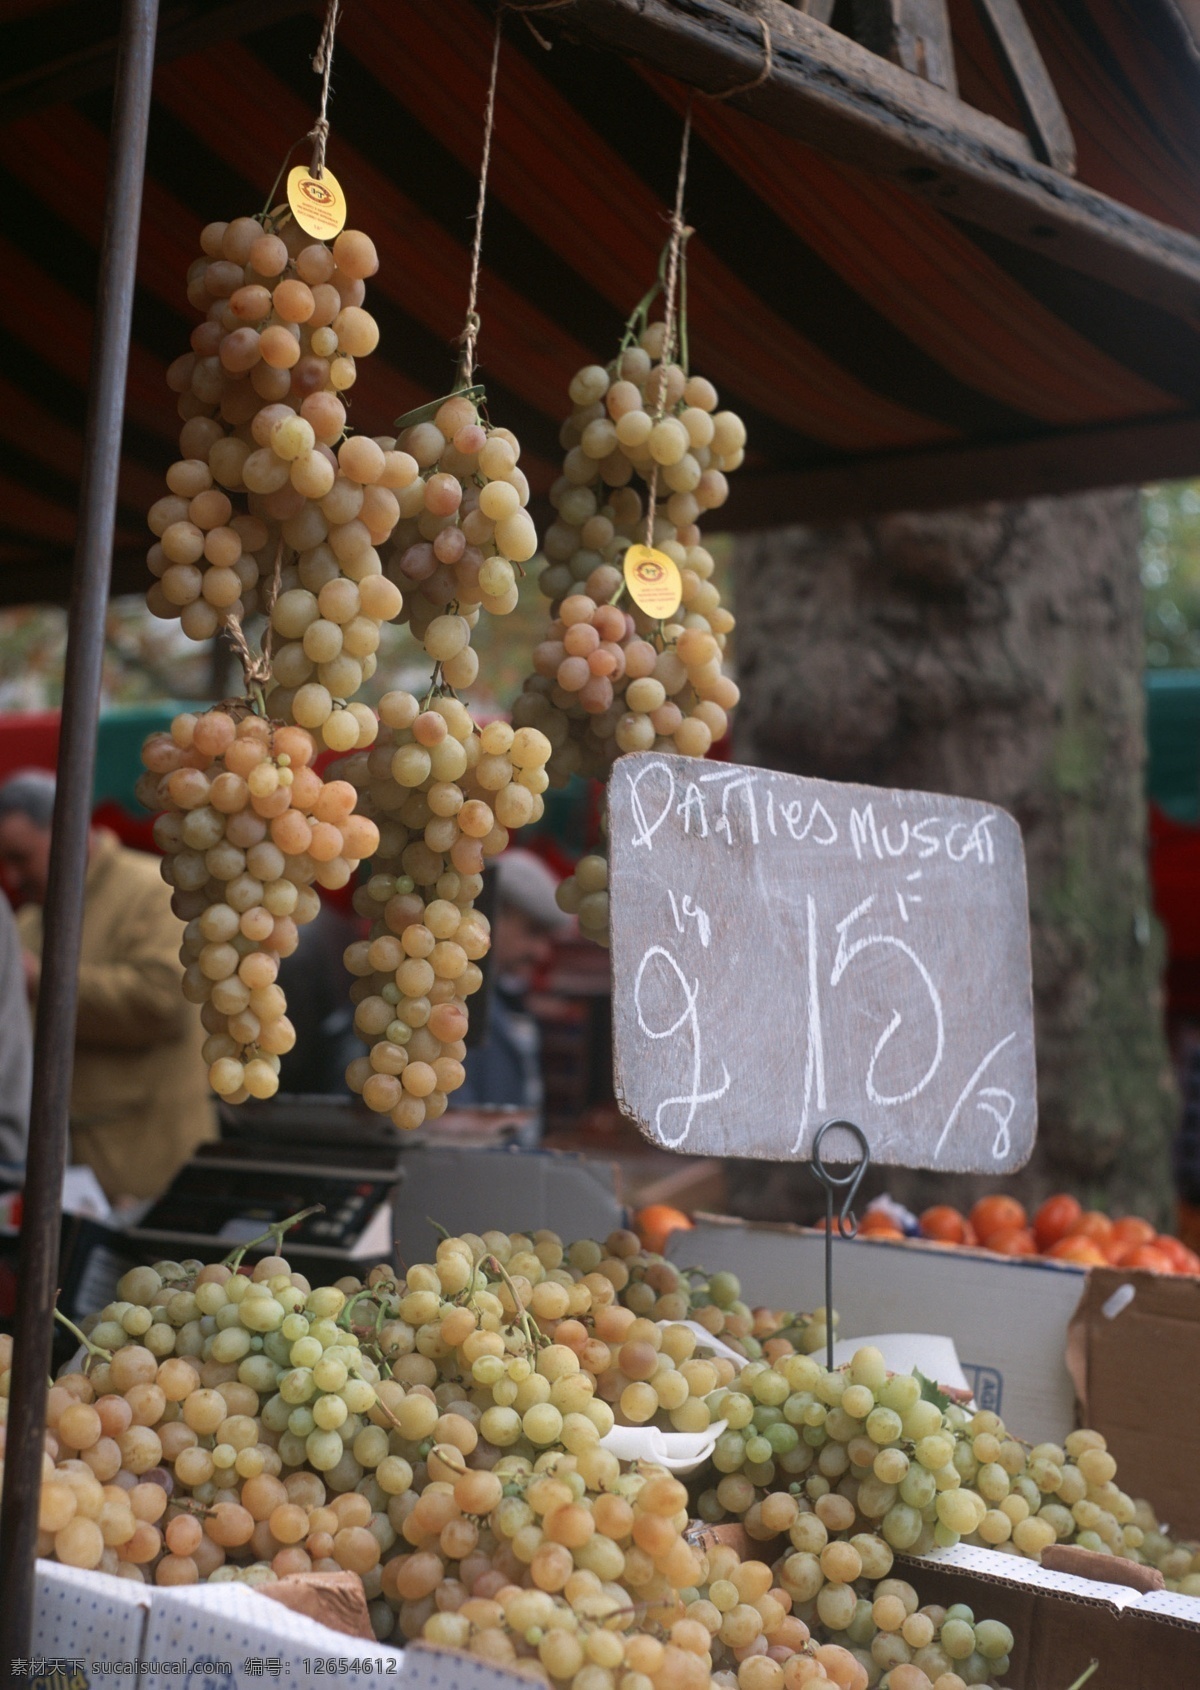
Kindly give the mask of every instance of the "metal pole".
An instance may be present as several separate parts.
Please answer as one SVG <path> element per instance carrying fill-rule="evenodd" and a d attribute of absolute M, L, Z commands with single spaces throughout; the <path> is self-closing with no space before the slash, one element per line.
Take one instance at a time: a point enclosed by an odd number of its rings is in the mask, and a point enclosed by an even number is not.
<path fill-rule="evenodd" d="M 77 996 L 77 982 L 107 600 L 109 591 L 131 320 L 159 0 L 124 0 L 121 17 L 79 515 L 65 667 L 57 789 L 44 920 L 44 937 L 35 1044 L 33 1094 L 19 1266 L 20 1299 L 17 1314 L 0 1530 L 0 1672 L 7 1683 L 15 1661 L 30 1655 L 36 1543 L 47 1375 L 50 1366 Z"/>

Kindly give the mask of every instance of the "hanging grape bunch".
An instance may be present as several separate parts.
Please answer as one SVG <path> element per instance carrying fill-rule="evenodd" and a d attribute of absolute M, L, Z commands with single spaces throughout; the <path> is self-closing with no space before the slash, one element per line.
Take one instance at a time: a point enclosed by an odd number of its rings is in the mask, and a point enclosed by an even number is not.
<path fill-rule="evenodd" d="M 479 661 L 469 639 L 482 611 L 505 616 L 517 604 L 516 570 L 536 551 L 537 537 L 527 510 L 529 486 L 517 464 L 520 448 L 515 435 L 480 421 L 478 388 L 463 388 L 404 425 L 396 443 L 420 466 L 421 477 L 401 494 L 401 517 L 387 569 L 408 588 L 403 616 L 433 664 L 427 697 L 391 692 L 380 701 L 380 739 L 345 765 L 346 777 L 361 791 L 363 810 L 380 821 L 381 851 L 370 881 L 356 893 L 355 908 L 372 922 L 368 938 L 347 948 L 344 960 L 354 980 L 355 1027 L 370 1049 L 346 1071 L 349 1086 L 400 1129 L 413 1129 L 445 1112 L 449 1094 L 463 1084 L 469 997 L 483 982 L 478 963 L 490 948 L 490 924 L 472 906 L 482 890 L 485 861 L 506 849 L 512 831 L 541 818 L 551 744 L 540 731 L 494 722 L 480 730 L 456 690 L 475 681 Z"/>
<path fill-rule="evenodd" d="M 326 745 L 341 752 L 372 743 L 376 722 L 367 706 L 347 702 L 374 670 L 381 623 L 398 615 L 402 595 L 383 573 L 378 551 L 398 521 L 397 491 L 416 482 L 419 467 L 390 440 L 347 434 L 345 394 L 355 381 L 357 360 L 373 351 L 379 339 L 376 321 L 363 306 L 366 279 L 379 269 L 374 243 L 361 231 L 344 230 L 330 246 L 305 234 L 283 208 L 262 220 L 246 217 L 207 225 L 188 275 L 188 301 L 203 314 L 186 353 L 168 368 L 168 386 L 179 395 L 180 458 L 167 473 L 168 494 L 151 506 L 149 609 L 160 618 L 178 617 L 187 636 L 204 641 L 259 611 L 271 617 L 271 713 L 320 734 Z"/>
<path fill-rule="evenodd" d="M 175 913 L 185 922 L 180 951 L 184 997 L 199 1005 L 207 1037 L 202 1048 L 213 1090 L 231 1103 L 274 1095 L 281 1058 L 296 1042 L 277 975 L 280 960 L 297 949 L 298 927 L 314 920 L 320 906 L 314 884 L 336 889 L 347 884 L 362 858 L 372 856 L 380 837 L 373 822 L 354 812 L 356 789 L 342 781 L 324 782 L 311 765 L 317 750 L 311 735 L 299 727 L 274 724 L 242 707 L 237 716 L 224 709 L 176 716 L 169 733 L 152 734 L 145 744 L 138 798 L 159 814 L 153 830 Z"/>
<path fill-rule="evenodd" d="M 378 819 L 380 840 L 373 875 L 354 895 L 355 910 L 371 921 L 368 937 L 349 946 L 343 958 L 352 976 L 356 1029 L 370 1051 L 350 1064 L 346 1080 L 372 1110 L 388 1114 L 397 1127 L 409 1131 L 445 1112 L 448 1095 L 462 1084 L 469 997 L 483 984 L 478 964 L 490 946 L 490 924 L 472 905 L 482 890 L 484 861 L 506 848 L 510 829 L 540 814 L 549 741 L 535 729 L 514 729 L 499 721 L 478 730 L 466 705 L 440 682 L 423 703 L 407 691 L 388 693 L 380 702 L 381 732 L 375 746 L 346 760 L 339 771 L 359 793 L 359 810 Z M 441 614 L 430 623 L 425 640 L 435 644 L 442 624 L 466 624 L 461 616 Z M 439 668 L 444 671 L 465 643 Z"/>
<path fill-rule="evenodd" d="M 550 493 L 558 518 L 546 532 L 544 548 L 549 561 L 540 578 L 553 618 L 513 712 L 514 723 L 539 727 L 554 747 L 547 768 L 550 783 L 562 786 L 573 773 L 602 780 L 623 752 L 653 750 L 702 758 L 725 733 L 740 692 L 721 664 L 734 617 L 720 602 L 712 554 L 702 545 L 698 518 L 727 499 L 727 476 L 744 458 L 745 427 L 735 413 L 719 410 L 716 388 L 669 359 L 667 322 L 638 325 L 632 319 L 627 344 L 609 369 L 588 365 L 570 383 L 574 409 L 560 436 L 566 449 L 562 475 Z M 645 540 L 667 555 L 679 569 L 682 601 L 673 619 L 659 623 L 625 597 L 624 552 Z M 598 852 L 585 858 L 558 889 L 563 908 L 578 915 L 583 933 L 608 943 L 607 860 Z M 647 485 L 645 497 L 632 485 L 635 476 Z"/>
<path fill-rule="evenodd" d="M 399 494 L 400 514 L 387 567 L 389 576 L 405 589 L 405 608 L 401 616 L 435 661 L 443 665 L 443 682 L 452 689 L 472 685 L 478 671 L 478 658 L 469 641 L 481 609 L 498 616 L 512 612 L 518 601 L 517 573 L 537 550 L 537 535 L 527 509 L 530 485 L 518 465 L 520 444 L 511 430 L 489 426 L 481 418 L 477 402 L 483 390 L 473 387 L 442 400 L 431 415 L 409 423 L 398 435 L 397 446 L 419 466 L 421 476 Z M 455 625 L 435 626 L 449 610 L 456 615 Z"/>

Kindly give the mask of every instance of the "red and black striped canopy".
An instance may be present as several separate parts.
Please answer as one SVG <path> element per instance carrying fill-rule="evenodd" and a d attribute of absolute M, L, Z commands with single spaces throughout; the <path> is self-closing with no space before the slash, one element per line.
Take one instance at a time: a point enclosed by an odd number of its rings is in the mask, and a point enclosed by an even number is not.
<path fill-rule="evenodd" d="M 1013 238 L 898 179 L 780 132 L 728 101 L 696 98 L 687 212 L 690 223 L 688 310 L 692 362 L 747 419 L 752 445 L 732 515 L 743 524 L 1200 470 L 1200 284 L 1200 168 L 1200 62 L 1173 0 L 1028 0 L 1024 9 L 1076 137 L 1079 181 L 1135 213 L 1131 244 L 1148 218 L 1177 230 L 1170 284 L 1158 299 Z M 560 34 L 552 10 L 506 23 L 483 255 L 480 354 L 492 417 L 517 429 L 540 491 L 553 479 L 567 381 L 579 364 L 612 356 L 624 318 L 655 272 L 675 175 L 686 86 L 651 67 Z M 104 184 L 115 5 L 99 0 L 8 0 L 4 71 L 12 117 L 2 126 L 5 197 L 0 239 L 8 348 L 0 366 L 0 602 L 61 596 L 70 568 Z M 400 412 L 448 389 L 463 318 L 493 11 L 479 0 L 347 0 L 337 36 L 328 159 L 346 190 L 352 220 L 376 239 L 383 266 L 368 291 L 383 337 L 352 392 L 355 425 L 379 432 Z M 320 22 L 315 5 L 259 0 L 249 4 L 166 4 L 150 136 L 119 517 L 117 586 L 142 584 L 146 507 L 160 492 L 178 424 L 162 375 L 193 326 L 183 284 L 202 224 L 261 208 L 286 154 L 313 122 L 318 85 L 310 64 Z M 973 5 L 955 0 L 952 9 L 961 97 L 1016 128 L 1021 120 Z"/>

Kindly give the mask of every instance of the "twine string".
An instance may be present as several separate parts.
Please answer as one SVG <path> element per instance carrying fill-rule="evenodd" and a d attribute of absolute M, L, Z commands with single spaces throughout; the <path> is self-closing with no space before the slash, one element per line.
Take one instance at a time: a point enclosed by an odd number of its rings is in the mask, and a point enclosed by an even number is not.
<path fill-rule="evenodd" d="M 674 206 L 670 218 L 670 237 L 664 286 L 664 334 L 653 413 L 655 422 L 661 421 L 665 413 L 668 373 L 674 357 L 676 337 L 676 297 L 684 245 L 691 232 L 685 224 L 683 214 L 692 122 L 692 101 L 689 95 L 682 133 Z M 648 483 L 645 545 L 652 547 L 658 496 L 659 464 L 654 460 Z"/>
<path fill-rule="evenodd" d="M 312 60 L 312 68 L 322 79 L 319 114 L 307 137 L 313 141 L 313 149 L 310 173 L 313 178 L 320 179 L 324 172 L 326 146 L 330 129 L 327 113 L 336 31 L 341 11 L 341 0 L 328 0 L 324 23 L 316 52 Z"/>
<path fill-rule="evenodd" d="M 770 27 L 765 17 L 759 16 L 758 21 L 762 30 L 764 62 L 758 73 L 754 77 L 723 90 L 712 92 L 700 90 L 703 98 L 715 101 L 723 101 L 738 95 L 750 92 L 763 85 L 771 77 L 773 70 L 773 41 Z"/>
<path fill-rule="evenodd" d="M 485 109 L 483 141 L 475 218 L 467 308 L 464 328 L 459 338 L 462 348 L 459 377 L 461 385 L 470 386 L 474 376 L 476 348 L 481 322 L 477 309 L 477 301 L 488 178 L 495 119 L 495 105 L 503 14 L 502 7 L 496 14 L 488 91 Z"/>
<path fill-rule="evenodd" d="M 281 588 L 283 543 L 281 538 L 277 544 L 272 574 L 264 596 L 262 610 L 266 623 L 259 653 L 255 654 L 250 646 L 240 616 L 231 613 L 225 621 L 225 631 L 241 664 L 247 694 L 262 689 L 272 679 L 273 632 L 272 613 Z"/>

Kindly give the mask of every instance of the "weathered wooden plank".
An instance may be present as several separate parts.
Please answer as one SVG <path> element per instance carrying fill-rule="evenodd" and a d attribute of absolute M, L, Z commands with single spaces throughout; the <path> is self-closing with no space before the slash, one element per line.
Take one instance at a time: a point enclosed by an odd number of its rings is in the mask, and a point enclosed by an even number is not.
<path fill-rule="evenodd" d="M 953 94 L 957 94 L 957 82 L 949 17 L 945 0 L 851 0 L 855 38 L 859 43 L 895 63 L 905 70 Z"/>
<path fill-rule="evenodd" d="M 895 181 L 943 209 L 1053 257 L 1057 262 L 1192 319 L 1200 276 L 1200 241 L 1100 194 L 1037 161 L 1025 136 L 904 72 L 780 0 L 746 0 L 739 8 L 719 0 L 570 0 L 560 8 L 539 14 L 539 28 L 565 31 L 582 42 L 637 57 L 692 86 L 717 93 L 753 82 L 763 66 L 762 19 L 767 22 L 772 38 L 772 76 L 732 96 L 732 103 L 773 127 L 835 157 Z"/>
<path fill-rule="evenodd" d="M 1200 475 L 1200 416 L 1050 434 L 1031 440 L 843 460 L 824 468 L 731 476 L 729 501 L 720 512 L 721 524 L 731 531 L 846 520 L 897 510 L 930 510 L 1002 499 L 1030 498 Z"/>
<path fill-rule="evenodd" d="M 875 1161 L 910 1167 L 1002 1174 L 1026 1162 L 1036 1135 L 1036 1085 L 1027 891 L 1021 830 L 1008 813 L 973 800 L 836 783 L 649 752 L 620 758 L 609 781 L 615 1091 L 622 1108 L 654 1143 L 691 1154 L 808 1160 L 817 1129 L 829 1118 L 849 1119 L 864 1131 Z"/>
<path fill-rule="evenodd" d="M 974 0 L 1014 97 L 1023 113 L 1037 156 L 1058 170 L 1073 173 L 1076 159 L 1075 145 L 1065 113 L 1038 48 L 1017 0 Z"/>

